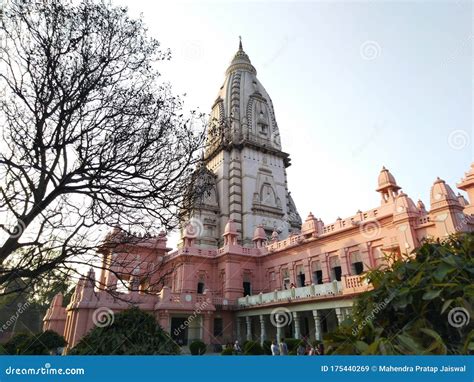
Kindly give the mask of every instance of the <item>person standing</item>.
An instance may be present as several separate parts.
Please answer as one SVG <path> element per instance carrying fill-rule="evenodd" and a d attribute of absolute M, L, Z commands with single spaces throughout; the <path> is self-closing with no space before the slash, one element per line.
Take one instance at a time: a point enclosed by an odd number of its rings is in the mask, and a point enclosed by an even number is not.
<path fill-rule="evenodd" d="M 280 355 L 288 355 L 288 349 L 287 345 L 282 337 L 280 344 L 279 345 Z"/>
<path fill-rule="evenodd" d="M 272 356 L 275 356 L 280 355 L 279 347 L 278 346 L 275 341 L 272 341 L 271 348 Z"/>

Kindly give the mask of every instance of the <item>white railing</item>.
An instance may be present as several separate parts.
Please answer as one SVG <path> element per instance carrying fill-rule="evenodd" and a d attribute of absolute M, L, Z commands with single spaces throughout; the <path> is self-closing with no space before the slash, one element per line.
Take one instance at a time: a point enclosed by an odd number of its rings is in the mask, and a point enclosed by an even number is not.
<path fill-rule="evenodd" d="M 342 293 L 342 283 L 335 281 L 333 282 L 317 285 L 313 285 L 297 288 L 292 288 L 287 290 L 277 291 L 266 293 L 262 293 L 255 295 L 243 297 L 237 300 L 237 305 L 241 307 L 252 306 L 264 304 L 278 303 L 284 301 L 291 301 L 301 299 L 308 299 L 336 295 Z"/>

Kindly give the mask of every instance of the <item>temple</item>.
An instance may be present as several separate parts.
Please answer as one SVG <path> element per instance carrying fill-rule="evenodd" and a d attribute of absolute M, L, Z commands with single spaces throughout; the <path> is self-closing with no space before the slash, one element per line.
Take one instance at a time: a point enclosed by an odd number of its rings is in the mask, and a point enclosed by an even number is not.
<path fill-rule="evenodd" d="M 381 200 L 376 207 L 328 224 L 311 213 L 302 221 L 289 191 L 286 170 L 290 165 L 290 154 L 283 152 L 275 112 L 270 97 L 257 78 L 257 72 L 241 44 L 225 73 L 225 79 L 213 104 L 203 162 L 196 170 L 187 212 L 181 228 L 181 242 L 176 250 L 168 249 L 166 234 L 162 232 L 154 237 L 136 237 L 132 240 L 123 240 L 125 233 L 117 229 L 108 235 L 100 249 L 103 271 L 97 280 L 93 270 L 79 280 L 69 305 L 63 307 L 61 294 L 55 297 L 44 319 L 44 330 L 51 329 L 65 336 L 70 349 L 97 323 L 98 311 L 119 312 L 133 305 L 150 312 L 178 344 L 185 345 L 197 338 L 208 344 L 223 344 L 239 339 L 265 340 L 285 337 L 318 339 L 336 327 L 351 311 L 355 296 L 371 287 L 364 281 L 363 274 L 370 268 L 387 265 L 387 254 L 398 257 L 408 256 L 426 238 L 444 238 L 452 233 L 472 231 L 474 226 L 474 165 L 456 187 L 467 193 L 469 202 L 438 177 L 431 187 L 429 210 L 420 199 L 415 203 L 400 187 L 389 170 L 383 167 L 378 177 L 377 189 Z M 119 285 L 128 285 L 130 290 L 119 291 Z"/>

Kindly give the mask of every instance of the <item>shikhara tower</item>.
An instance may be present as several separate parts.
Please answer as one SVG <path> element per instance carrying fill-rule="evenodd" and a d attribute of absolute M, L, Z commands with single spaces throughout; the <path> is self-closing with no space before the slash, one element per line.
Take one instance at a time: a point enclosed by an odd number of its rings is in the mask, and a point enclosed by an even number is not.
<path fill-rule="evenodd" d="M 193 225 L 199 225 L 196 244 L 214 246 L 221 244 L 225 225 L 230 218 L 234 221 L 242 244 L 251 247 L 255 229 L 261 226 L 264 230 L 267 238 L 286 238 L 291 233 L 301 228 L 301 219 L 288 189 L 286 168 L 290 166 L 290 157 L 282 149 L 279 131 L 271 98 L 257 77 L 257 71 L 244 51 L 240 40 L 238 50 L 226 71 L 224 81 L 212 106 L 212 110 L 207 132 L 207 143 L 205 157 L 206 165 L 198 169 L 198 179 L 211 183 L 211 191 L 193 205 L 191 216 Z"/>

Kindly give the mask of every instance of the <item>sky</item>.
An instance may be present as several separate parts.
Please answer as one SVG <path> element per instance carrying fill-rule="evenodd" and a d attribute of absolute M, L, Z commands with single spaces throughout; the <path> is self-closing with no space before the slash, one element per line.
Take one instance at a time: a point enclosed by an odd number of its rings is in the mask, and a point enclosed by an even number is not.
<path fill-rule="evenodd" d="M 473 102 L 473 28 L 472 2 L 466 1 L 424 1 L 298 2 L 244 1 L 234 2 L 114 0 L 114 4 L 126 5 L 134 16 L 142 14 L 151 35 L 172 51 L 172 60 L 158 66 L 164 80 L 169 81 L 177 94 L 184 94 L 187 108 L 209 112 L 224 78 L 224 73 L 238 46 L 238 35 L 242 36 L 244 49 L 257 70 L 257 76 L 272 99 L 281 135 L 283 150 L 290 154 L 292 165 L 288 170 L 288 185 L 303 220 L 311 212 L 328 223 L 380 205 L 380 197 L 376 192 L 378 175 L 383 165 L 390 170 L 403 190 L 416 202 L 420 197 L 428 208 L 430 187 L 438 175 L 454 188 L 469 168 L 474 156 L 472 112 Z"/>

